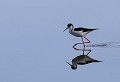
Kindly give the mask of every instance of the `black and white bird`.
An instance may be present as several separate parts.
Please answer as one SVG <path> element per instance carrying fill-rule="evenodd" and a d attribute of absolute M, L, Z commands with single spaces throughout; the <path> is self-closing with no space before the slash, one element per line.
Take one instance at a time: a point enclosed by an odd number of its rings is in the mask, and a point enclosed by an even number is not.
<path fill-rule="evenodd" d="M 81 27 L 76 28 L 72 25 L 74 24 L 69 23 L 67 26 L 67 27 L 63 32 L 68 29 L 69 29 L 69 33 L 72 35 L 76 36 L 77 37 L 81 37 L 82 41 L 82 43 L 77 43 L 73 46 L 76 46 L 78 44 L 83 44 L 85 48 L 85 44 L 83 43 L 90 43 L 90 40 L 89 40 L 84 36 L 91 32 L 95 30 L 97 30 L 97 28 L 93 29 Z M 87 40 L 89 42 L 84 42 L 83 38 Z"/>
<path fill-rule="evenodd" d="M 94 59 L 93 59 L 86 55 L 81 55 L 79 56 L 78 56 L 73 59 L 72 60 L 72 64 L 71 64 L 67 62 L 71 67 L 73 70 L 77 69 L 77 65 L 83 65 L 95 62 L 102 62 Z"/>

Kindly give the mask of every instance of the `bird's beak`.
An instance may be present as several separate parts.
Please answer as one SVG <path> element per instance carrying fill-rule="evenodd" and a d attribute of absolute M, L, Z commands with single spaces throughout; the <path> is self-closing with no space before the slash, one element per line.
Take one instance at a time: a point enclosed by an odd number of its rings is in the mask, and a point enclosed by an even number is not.
<path fill-rule="evenodd" d="M 71 64 L 67 62 L 65 63 L 68 63 L 71 67 Z"/>
<path fill-rule="evenodd" d="M 63 32 L 68 29 L 68 27 L 63 31 Z"/>

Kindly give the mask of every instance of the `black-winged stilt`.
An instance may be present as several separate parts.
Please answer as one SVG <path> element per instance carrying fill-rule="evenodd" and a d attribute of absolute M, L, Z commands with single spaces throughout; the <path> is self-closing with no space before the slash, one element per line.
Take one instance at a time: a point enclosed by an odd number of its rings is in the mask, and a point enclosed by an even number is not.
<path fill-rule="evenodd" d="M 82 41 L 82 43 L 76 43 L 73 47 L 77 45 L 78 44 L 83 44 L 85 49 L 85 43 L 90 43 L 90 39 L 89 41 L 85 36 L 86 35 L 90 32 L 96 30 L 97 30 L 97 28 L 93 29 L 87 28 L 82 27 L 74 28 L 73 24 L 69 23 L 67 26 L 67 27 L 63 32 L 68 29 L 69 29 L 69 33 L 72 35 L 76 36 L 77 37 L 81 37 Z M 83 38 L 87 40 L 89 42 L 84 42 Z"/>

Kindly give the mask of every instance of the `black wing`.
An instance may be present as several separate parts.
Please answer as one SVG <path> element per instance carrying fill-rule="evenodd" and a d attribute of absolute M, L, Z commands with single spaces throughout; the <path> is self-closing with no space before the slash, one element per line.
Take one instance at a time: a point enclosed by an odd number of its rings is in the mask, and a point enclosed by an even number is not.
<path fill-rule="evenodd" d="M 98 29 L 92 29 L 80 27 L 78 28 L 74 28 L 74 31 L 81 31 L 86 32 L 96 30 Z"/>

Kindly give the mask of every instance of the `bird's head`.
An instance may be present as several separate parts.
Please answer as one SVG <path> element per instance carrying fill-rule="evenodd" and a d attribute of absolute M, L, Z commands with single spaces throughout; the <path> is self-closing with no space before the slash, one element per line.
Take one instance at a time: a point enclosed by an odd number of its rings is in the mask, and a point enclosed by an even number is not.
<path fill-rule="evenodd" d="M 63 32 L 68 29 L 74 26 L 72 25 L 74 24 L 69 23 L 67 26 L 67 27 Z"/>
<path fill-rule="evenodd" d="M 67 62 L 71 67 L 74 71 L 75 70 L 77 69 L 77 66 L 75 66 Z"/>

